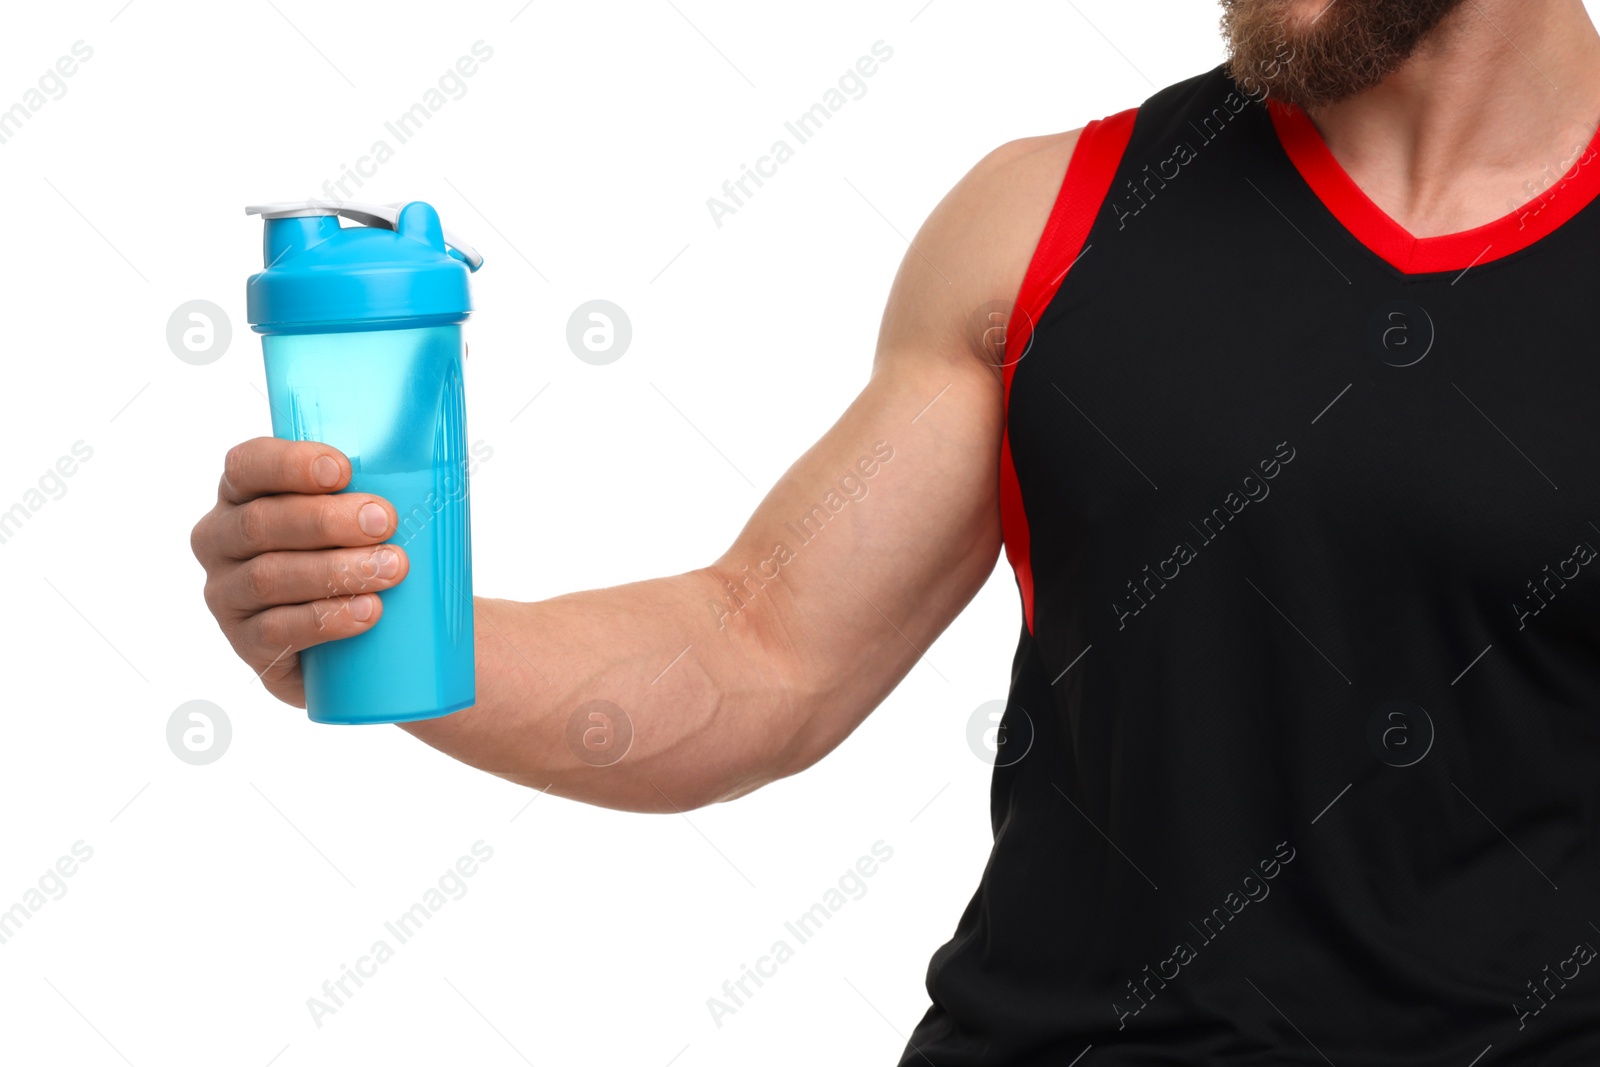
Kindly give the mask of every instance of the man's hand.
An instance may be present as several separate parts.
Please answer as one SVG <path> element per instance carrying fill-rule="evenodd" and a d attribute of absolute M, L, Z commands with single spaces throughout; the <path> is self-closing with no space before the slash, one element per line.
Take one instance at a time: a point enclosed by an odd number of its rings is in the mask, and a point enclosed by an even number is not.
<path fill-rule="evenodd" d="M 303 708 L 306 703 L 298 653 L 311 646 L 365 632 L 379 621 L 383 607 L 375 592 L 393 587 L 404 578 L 410 565 L 402 548 L 381 544 L 394 533 L 397 519 L 393 507 L 382 498 L 362 493 L 338 493 L 352 478 L 349 460 L 337 450 L 321 443 L 258 438 L 231 448 L 226 457 L 216 505 L 195 525 L 190 539 L 193 552 L 206 571 L 205 600 L 237 654 L 255 670 L 274 697 Z"/>

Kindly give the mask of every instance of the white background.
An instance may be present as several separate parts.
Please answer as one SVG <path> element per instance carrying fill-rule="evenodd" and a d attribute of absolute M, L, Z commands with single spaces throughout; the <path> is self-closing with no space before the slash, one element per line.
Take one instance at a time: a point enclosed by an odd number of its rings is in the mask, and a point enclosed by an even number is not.
<path fill-rule="evenodd" d="M 680 817 L 619 814 L 535 795 L 446 759 L 392 727 L 332 729 L 274 701 L 233 656 L 204 607 L 187 535 L 210 504 L 226 447 L 270 430 L 258 341 L 244 322 L 244 279 L 260 265 L 260 222 L 242 215 L 245 202 L 312 198 L 382 137 L 397 151 L 353 198 L 427 201 L 486 254 L 468 334 L 469 436 L 494 450 L 473 481 L 475 588 L 484 595 L 529 599 L 691 569 L 720 553 L 772 481 L 829 425 L 867 378 L 882 302 L 909 235 L 965 169 L 1002 141 L 1080 126 L 1221 60 L 1216 7 L 1204 2 L 893 0 L 375 3 L 109 1 L 10 6 L 0 44 L 0 110 L 13 104 L 80 39 L 94 54 L 1 150 L 6 446 L 0 456 L 0 512 L 19 502 L 80 439 L 94 454 L 0 551 L 8 712 L 0 765 L 0 911 L 16 903 L 79 840 L 94 854 L 0 951 L 0 1061 L 35 1064 L 613 1064 L 894 1063 L 927 1003 L 923 974 L 975 889 L 988 851 L 988 768 L 966 744 L 974 708 L 1004 696 L 1021 613 L 1007 565 L 865 726 L 815 769 L 734 803 Z M 894 54 L 816 138 L 719 229 L 705 204 L 882 39 Z M 705 1003 L 759 956 L 880 839 L 894 851 L 855 899 L 719 1029 Z M 480 839 L 494 854 L 448 905 L 319 1028 L 306 1003 L 358 956 Z M 583 364 L 566 347 L 567 316 L 594 297 L 615 301 L 632 316 L 634 345 L 611 366 Z M 190 699 L 215 701 L 232 721 L 232 745 L 217 763 L 190 767 L 167 749 L 167 718 Z M 213 364 L 182 363 L 166 345 L 167 318 L 191 299 L 215 301 L 232 320 L 232 346 Z M 406 145 L 384 130 L 481 39 L 494 54 Z"/>

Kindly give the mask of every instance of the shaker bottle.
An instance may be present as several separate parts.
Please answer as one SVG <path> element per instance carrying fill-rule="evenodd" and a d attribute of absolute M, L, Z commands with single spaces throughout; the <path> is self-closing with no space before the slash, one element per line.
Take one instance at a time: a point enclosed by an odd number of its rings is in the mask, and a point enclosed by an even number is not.
<path fill-rule="evenodd" d="M 435 210 L 423 201 L 394 206 L 310 201 L 246 207 L 265 220 L 264 270 L 248 279 L 248 320 L 262 338 L 274 437 L 327 443 L 348 455 L 354 474 L 345 492 L 375 493 L 393 504 L 399 521 L 391 541 L 409 557 L 409 573 L 396 587 L 379 593 L 384 608 L 376 625 L 357 636 L 316 645 L 299 652 L 309 718 L 320 723 L 393 723 L 439 717 L 475 703 L 474 644 L 466 433 L 462 376 L 462 324 L 470 314 L 469 274 L 482 265 L 481 255 L 443 230 Z M 330 582 L 329 598 L 370 591 L 373 573 L 357 569 Z M 340 216 L 359 224 L 341 227 Z"/>

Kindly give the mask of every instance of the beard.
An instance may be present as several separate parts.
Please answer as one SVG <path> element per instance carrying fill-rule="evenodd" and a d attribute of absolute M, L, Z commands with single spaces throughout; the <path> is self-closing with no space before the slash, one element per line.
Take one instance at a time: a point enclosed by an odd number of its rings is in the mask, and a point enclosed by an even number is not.
<path fill-rule="evenodd" d="M 1320 0 L 1222 0 L 1221 31 L 1227 43 L 1229 74 L 1251 97 L 1268 97 L 1309 109 L 1341 101 L 1373 87 L 1395 72 L 1464 0 L 1332 0 L 1325 5 Z"/>

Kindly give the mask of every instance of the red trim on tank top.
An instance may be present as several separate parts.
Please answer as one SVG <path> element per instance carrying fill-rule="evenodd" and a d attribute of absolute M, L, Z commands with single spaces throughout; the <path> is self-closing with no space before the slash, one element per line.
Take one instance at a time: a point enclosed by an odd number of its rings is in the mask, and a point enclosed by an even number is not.
<path fill-rule="evenodd" d="M 1002 372 L 1007 429 L 1002 438 L 1000 482 L 1000 507 L 1005 550 L 1019 583 L 1027 629 L 1034 632 L 1034 596 L 1029 528 L 1010 448 L 1009 401 L 1016 364 L 1026 355 L 1033 336 L 1033 327 L 1053 299 L 1071 267 L 1086 252 L 1085 241 L 1110 190 L 1111 184 L 1131 136 L 1137 107 L 1088 123 L 1079 134 L 1062 184 L 1022 282 L 1005 338 L 1005 362 Z"/>
<path fill-rule="evenodd" d="M 1562 177 L 1532 199 L 1499 218 L 1475 228 L 1454 233 L 1420 238 L 1412 235 L 1366 195 L 1334 156 L 1309 116 L 1301 107 L 1269 99 L 1267 106 L 1280 143 L 1303 179 L 1336 220 L 1369 250 L 1406 275 L 1461 270 L 1498 259 L 1528 247 L 1559 228 L 1600 195 L 1600 129 Z"/>

